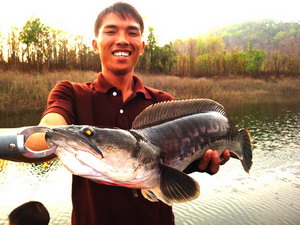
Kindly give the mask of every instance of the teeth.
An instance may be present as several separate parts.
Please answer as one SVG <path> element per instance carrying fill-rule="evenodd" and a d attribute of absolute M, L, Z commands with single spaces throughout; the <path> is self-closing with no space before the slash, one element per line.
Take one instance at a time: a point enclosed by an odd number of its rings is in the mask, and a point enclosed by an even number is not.
<path fill-rule="evenodd" d="M 129 53 L 127 52 L 114 52 L 114 55 L 120 57 L 128 57 L 129 55 Z"/>

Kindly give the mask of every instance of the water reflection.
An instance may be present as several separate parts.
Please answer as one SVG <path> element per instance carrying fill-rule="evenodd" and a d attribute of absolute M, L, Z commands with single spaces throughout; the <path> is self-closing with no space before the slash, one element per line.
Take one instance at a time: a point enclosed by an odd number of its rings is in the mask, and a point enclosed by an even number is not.
<path fill-rule="evenodd" d="M 27 201 L 34 200 L 42 202 L 50 212 L 51 218 L 50 224 L 60 225 L 63 224 L 69 224 L 71 207 L 70 189 L 71 185 L 71 176 L 69 172 L 65 170 L 58 160 L 51 161 L 51 164 L 35 164 L 19 163 L 0 160 L 0 169 L 1 167 L 0 176 L 1 177 L 0 184 L 0 224 L 6 224 L 7 216 L 13 208 Z"/>
<path fill-rule="evenodd" d="M 201 195 L 196 201 L 182 205 L 175 205 L 176 219 L 176 224 L 180 225 L 195 224 L 300 224 L 300 157 L 298 153 L 300 146 L 300 109 L 294 106 L 270 106 L 252 106 L 247 109 L 247 105 L 237 111 L 230 109 L 233 120 L 241 127 L 247 127 L 252 135 L 254 148 L 253 158 L 254 164 L 249 176 L 245 174 L 236 160 L 230 160 L 225 166 L 221 168 L 220 172 L 212 177 L 205 174 L 194 174 L 195 178 L 200 182 L 202 189 Z"/>
<path fill-rule="evenodd" d="M 198 200 L 183 204 L 178 204 L 174 206 L 176 225 L 223 224 L 300 224 L 300 158 L 299 154 L 300 144 L 300 108 L 296 105 L 271 105 L 244 105 L 234 106 L 227 109 L 229 115 L 238 126 L 248 128 L 252 136 L 254 148 L 253 159 L 254 163 L 249 175 L 245 173 L 239 161 L 232 158 L 215 176 L 196 173 L 192 175 L 198 180 L 201 186 L 201 194 Z M 0 160 L 0 197 L 1 201 L 0 214 L 0 225 L 4 223 L 9 212 L 15 207 L 26 201 L 35 200 L 43 202 L 51 214 L 51 225 L 62 224 L 66 225 L 70 224 L 71 198 L 70 200 L 71 176 L 61 165 L 59 161 L 54 161 L 52 165 L 16 163 Z M 40 116 L 36 115 L 31 124 L 26 124 L 24 120 L 10 124 L 6 123 L 13 118 L 5 121 L 7 127 L 33 125 L 38 122 Z"/>
<path fill-rule="evenodd" d="M 0 128 L 11 128 L 27 126 L 33 125 L 37 125 L 39 122 L 41 118 L 42 112 L 31 111 L 33 112 L 29 112 L 22 114 L 18 114 L 20 115 L 15 114 L 9 115 L 0 113 Z"/>

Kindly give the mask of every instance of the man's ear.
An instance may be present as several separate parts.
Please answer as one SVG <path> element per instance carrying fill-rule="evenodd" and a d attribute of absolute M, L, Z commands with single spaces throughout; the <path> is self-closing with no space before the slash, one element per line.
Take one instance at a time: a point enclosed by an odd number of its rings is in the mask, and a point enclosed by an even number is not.
<path fill-rule="evenodd" d="M 145 43 L 146 42 L 142 41 L 142 47 L 140 53 L 140 55 L 142 55 L 144 51 L 145 47 Z"/>
<path fill-rule="evenodd" d="M 97 41 L 96 39 L 93 39 L 92 43 L 93 49 L 96 54 L 99 54 L 99 50 L 98 46 Z"/>

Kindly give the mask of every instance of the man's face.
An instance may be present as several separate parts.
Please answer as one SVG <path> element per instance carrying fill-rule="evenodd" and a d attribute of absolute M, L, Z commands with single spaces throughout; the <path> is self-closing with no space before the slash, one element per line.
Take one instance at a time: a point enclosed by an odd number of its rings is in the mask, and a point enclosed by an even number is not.
<path fill-rule="evenodd" d="M 110 72 L 117 75 L 124 75 L 130 72 L 133 72 L 134 67 L 138 60 L 144 49 L 144 43 L 142 40 L 142 36 L 139 24 L 131 17 L 125 20 L 113 13 L 110 13 L 104 17 L 102 24 L 99 30 L 99 34 L 97 38 L 93 41 L 93 45 L 95 52 L 99 54 L 101 59 L 102 69 L 103 72 Z"/>

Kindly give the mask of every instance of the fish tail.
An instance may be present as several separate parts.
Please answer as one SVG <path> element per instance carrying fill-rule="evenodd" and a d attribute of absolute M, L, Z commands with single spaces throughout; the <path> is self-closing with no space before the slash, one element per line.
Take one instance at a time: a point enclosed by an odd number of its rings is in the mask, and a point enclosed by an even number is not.
<path fill-rule="evenodd" d="M 200 188 L 198 183 L 192 178 L 186 174 L 176 169 L 169 167 L 165 165 L 161 165 L 161 172 L 160 183 L 158 187 L 147 190 L 141 190 L 144 197 L 151 201 L 157 201 L 158 199 L 171 206 L 173 203 L 180 203 L 190 201 L 198 197 L 200 193 Z"/>
<path fill-rule="evenodd" d="M 252 150 L 251 139 L 249 131 L 246 129 L 241 129 L 237 132 L 239 132 L 241 139 L 241 143 L 242 155 L 239 155 L 235 152 L 230 152 L 232 157 L 237 158 L 241 161 L 245 171 L 248 173 L 252 165 Z"/>
<path fill-rule="evenodd" d="M 244 169 L 248 174 L 252 164 L 252 151 L 251 138 L 249 133 L 247 129 L 240 129 L 239 131 L 242 141 L 241 140 L 242 150 L 242 157 L 241 161 Z"/>

